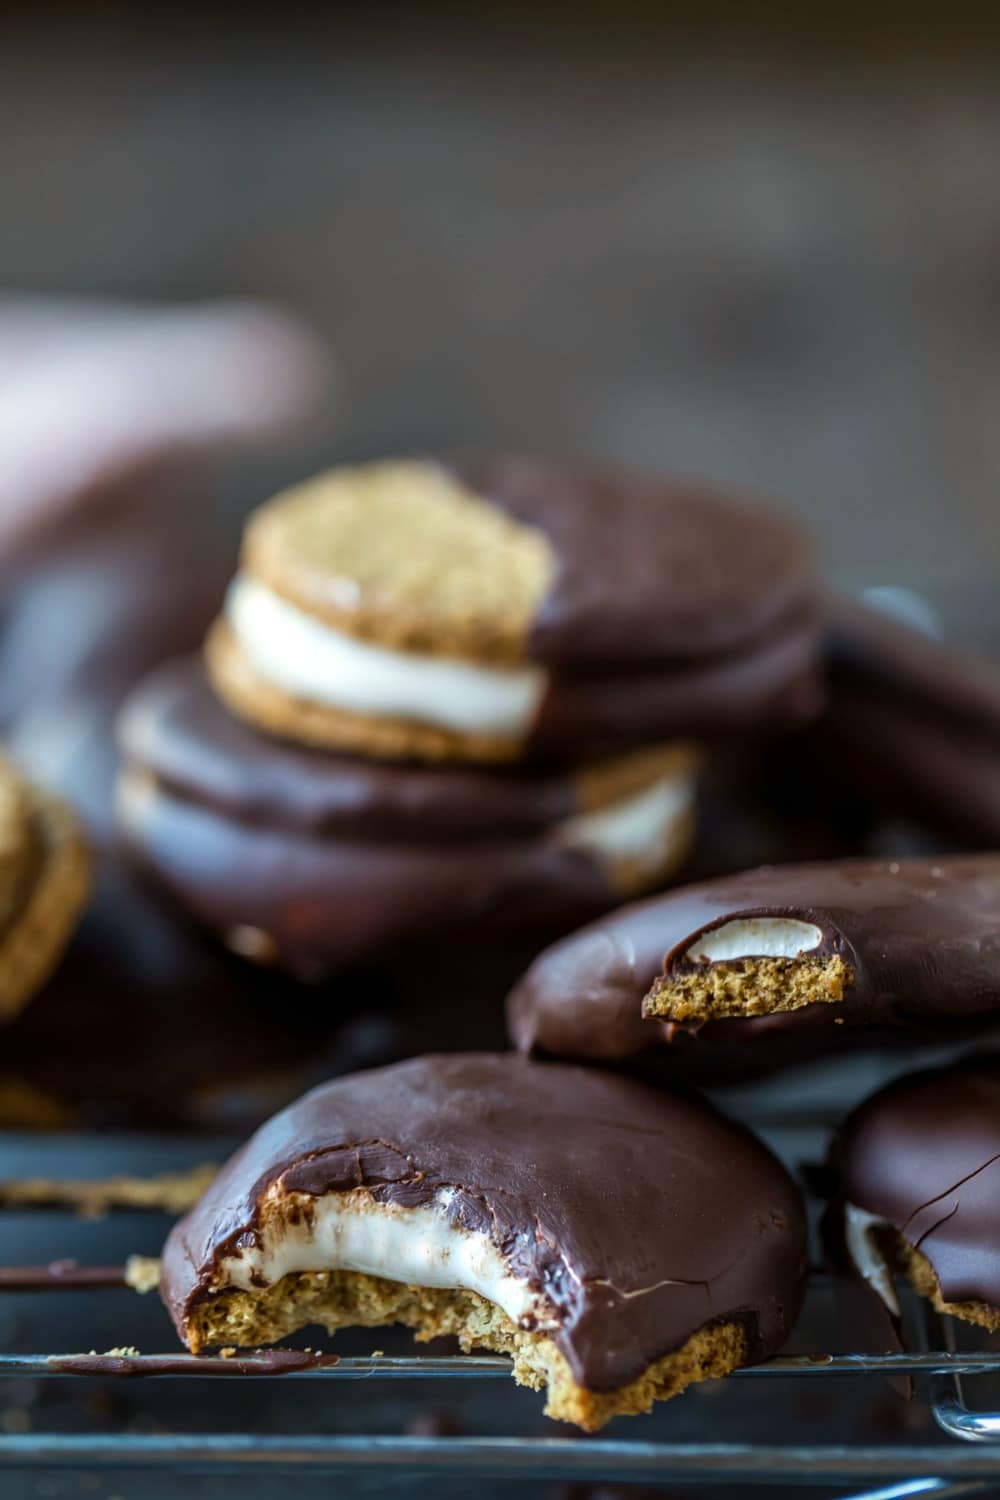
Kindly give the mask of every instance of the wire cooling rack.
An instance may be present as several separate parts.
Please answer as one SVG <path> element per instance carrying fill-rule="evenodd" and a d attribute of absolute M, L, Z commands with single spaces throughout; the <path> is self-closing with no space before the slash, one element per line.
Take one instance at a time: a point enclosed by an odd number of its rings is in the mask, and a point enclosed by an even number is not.
<path fill-rule="evenodd" d="M 907 1352 L 892 1355 L 824 1353 L 836 1346 L 836 1317 L 828 1277 L 816 1273 L 792 1348 L 769 1362 L 691 1391 L 645 1418 L 620 1420 L 593 1437 L 544 1420 L 538 1395 L 515 1388 L 504 1358 L 413 1352 L 408 1336 L 397 1330 L 356 1331 L 337 1337 L 338 1363 L 275 1375 L 267 1354 L 207 1360 L 180 1354 L 158 1298 L 124 1289 L 123 1266 L 127 1253 L 156 1254 L 169 1220 L 158 1212 L 119 1208 L 89 1219 L 45 1201 L 0 1210 L 0 1434 L 0 1470 L 146 1471 L 148 1477 L 208 1476 L 300 1477 L 340 1476 L 339 1495 L 353 1479 L 442 1495 L 449 1484 L 474 1477 L 481 1498 L 504 1481 L 594 1481 L 712 1485 L 727 1494 L 788 1485 L 882 1500 L 913 1495 L 1000 1494 L 1000 1340 L 939 1318 L 910 1297 L 904 1320 Z M 71 1136 L 0 1138 L 0 1176 L 8 1182 L 41 1175 L 74 1178 L 183 1168 L 224 1154 L 230 1143 Z M 815 1122 L 785 1121 L 765 1133 L 792 1161 L 815 1160 L 824 1134 Z M 54 1277 L 48 1289 L 25 1288 L 25 1269 L 68 1258 L 88 1272 Z M 914 1399 L 907 1403 L 888 1384 L 901 1375 L 913 1377 Z M 125 1350 L 96 1366 L 88 1350 Z M 169 1375 L 164 1373 L 159 1350 L 170 1351 Z"/>

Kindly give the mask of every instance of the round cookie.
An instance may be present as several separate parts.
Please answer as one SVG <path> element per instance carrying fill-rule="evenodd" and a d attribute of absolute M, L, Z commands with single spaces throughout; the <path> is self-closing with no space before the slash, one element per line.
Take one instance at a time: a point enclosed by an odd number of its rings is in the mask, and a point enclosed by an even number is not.
<path fill-rule="evenodd" d="M 247 524 L 240 572 L 207 642 L 207 658 L 214 686 L 233 711 L 261 728 L 299 742 L 392 758 L 501 760 L 542 753 L 576 757 L 681 734 L 719 732 L 808 717 L 816 708 L 817 604 L 812 559 L 802 537 L 791 524 L 691 486 L 513 458 L 474 463 L 392 462 L 330 472 L 269 502 Z"/>
<path fill-rule="evenodd" d="M 900 1270 L 938 1310 L 994 1330 L 1000 1329 L 1000 1058 L 990 1055 L 899 1079 L 861 1105 L 844 1124 L 831 1154 L 844 1200 L 846 1246 L 858 1270 L 895 1313 L 898 1309 L 891 1272 Z"/>
<path fill-rule="evenodd" d="M 63 804 L 29 783 L 11 763 L 0 756 L 0 1020 L 9 1020 L 22 1009 L 55 968 L 83 906 L 89 886 L 89 861 L 77 822 Z"/>
<path fill-rule="evenodd" d="M 195 659 L 161 668 L 132 696 L 121 724 L 126 767 L 119 796 L 124 837 L 142 862 L 204 923 L 222 932 L 237 950 L 314 976 L 390 943 L 453 931 L 462 925 L 562 929 L 669 875 L 686 855 L 694 833 L 696 754 L 689 745 L 675 743 L 576 767 L 427 767 L 366 761 L 272 740 L 224 711 Z"/>
<path fill-rule="evenodd" d="M 641 1412 L 692 1383 L 774 1354 L 788 1333 L 801 1301 L 805 1270 L 805 1225 L 800 1194 L 780 1163 L 752 1136 L 705 1106 L 599 1071 L 490 1053 L 428 1056 L 324 1084 L 265 1125 L 227 1165 L 199 1203 L 171 1232 L 164 1251 L 160 1290 L 182 1339 L 192 1349 L 272 1342 L 312 1323 L 328 1329 L 404 1323 L 421 1339 L 456 1334 L 463 1346 L 510 1352 L 517 1381 L 548 1393 L 547 1414 L 594 1431 L 614 1415 Z"/>
<path fill-rule="evenodd" d="M 990 1021 L 1000 1005 L 1000 854 L 893 861 L 853 859 L 767 867 L 680 889 L 618 911 L 565 939 L 538 958 L 508 999 L 511 1033 L 521 1050 L 606 1061 L 624 1060 L 683 1046 L 684 1065 L 712 1065 L 713 1060 L 742 1053 L 749 1069 L 810 1055 L 901 1027 L 947 1035 Z"/>

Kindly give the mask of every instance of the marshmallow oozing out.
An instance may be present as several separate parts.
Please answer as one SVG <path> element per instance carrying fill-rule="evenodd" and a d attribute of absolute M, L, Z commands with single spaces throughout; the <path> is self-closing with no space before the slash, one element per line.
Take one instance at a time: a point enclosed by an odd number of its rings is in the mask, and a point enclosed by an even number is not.
<path fill-rule="evenodd" d="M 448 1222 L 447 1211 L 452 1192 L 444 1189 L 431 1204 L 405 1206 L 377 1202 L 365 1190 L 327 1194 L 312 1201 L 312 1212 L 291 1222 L 278 1211 L 266 1217 L 257 1245 L 244 1247 L 220 1263 L 214 1291 L 232 1287 L 250 1291 L 295 1272 L 336 1270 L 365 1273 L 402 1284 L 475 1292 L 500 1308 L 516 1325 L 552 1323 L 552 1313 L 542 1296 L 513 1274 L 489 1236 Z"/>
<path fill-rule="evenodd" d="M 847 1203 L 845 1207 L 845 1238 L 848 1252 L 858 1272 L 880 1297 L 893 1315 L 898 1316 L 900 1310 L 889 1267 L 874 1238 L 873 1231 L 887 1226 L 887 1221 L 855 1205 Z"/>

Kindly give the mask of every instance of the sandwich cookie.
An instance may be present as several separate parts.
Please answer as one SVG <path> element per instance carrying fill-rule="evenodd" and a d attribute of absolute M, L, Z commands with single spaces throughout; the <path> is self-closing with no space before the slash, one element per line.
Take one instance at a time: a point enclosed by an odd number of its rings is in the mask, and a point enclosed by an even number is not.
<path fill-rule="evenodd" d="M 1000 1329 L 1000 1057 L 989 1056 L 897 1079 L 858 1108 L 843 1127 L 832 1154 L 844 1200 L 845 1245 L 857 1269 L 894 1314 L 899 1312 L 892 1274 L 899 1271 L 940 1311 L 994 1330 Z"/>
<path fill-rule="evenodd" d="M 119 795 L 120 820 L 126 841 L 139 860 L 203 923 L 219 931 L 235 951 L 314 976 L 399 940 L 443 933 L 461 925 L 564 929 L 669 876 L 684 859 L 694 834 L 697 753 L 679 742 L 573 766 L 513 767 L 400 765 L 339 755 L 272 739 L 230 714 L 216 698 L 197 659 L 158 670 L 131 698 L 120 725 L 125 764 Z"/>
<path fill-rule="evenodd" d="M 0 1021 L 15 1017 L 52 973 L 77 922 L 89 889 L 89 862 L 83 839 L 74 817 L 63 804 L 27 781 L 9 761 L 0 757 Z"/>
<path fill-rule="evenodd" d="M 232 712 L 259 728 L 295 742 L 377 757 L 500 761 L 538 754 L 579 757 L 679 735 L 725 733 L 807 718 L 818 708 L 816 583 L 810 550 L 796 528 L 785 521 L 690 486 L 512 458 L 479 462 L 398 461 L 332 471 L 271 501 L 250 517 L 239 571 L 206 648 L 213 685 Z"/>
<path fill-rule="evenodd" d="M 181 1337 L 191 1350 L 272 1342 L 312 1323 L 327 1328 L 406 1324 L 420 1340 L 451 1334 L 464 1346 L 510 1353 L 517 1382 L 547 1392 L 546 1414 L 593 1431 L 615 1415 L 642 1412 L 692 1383 L 772 1355 L 785 1340 L 800 1305 L 805 1269 L 805 1224 L 800 1194 L 780 1163 L 750 1134 L 699 1104 L 599 1071 L 487 1053 L 428 1056 L 324 1084 L 269 1122 L 233 1157 L 196 1207 L 174 1227 L 165 1245 L 160 1290 Z"/>
<path fill-rule="evenodd" d="M 907 1026 L 945 1033 L 989 1020 L 1000 1006 L 1000 854 L 892 861 L 848 860 L 764 868 L 678 890 L 614 913 L 542 953 L 509 998 L 511 1031 L 520 1049 L 605 1060 L 623 1059 L 685 1040 L 707 1055 L 715 1048 L 747 1047 L 767 1063 L 780 1048 L 801 1038 L 815 1052 L 845 1033 L 868 1034 L 878 1028 Z"/>

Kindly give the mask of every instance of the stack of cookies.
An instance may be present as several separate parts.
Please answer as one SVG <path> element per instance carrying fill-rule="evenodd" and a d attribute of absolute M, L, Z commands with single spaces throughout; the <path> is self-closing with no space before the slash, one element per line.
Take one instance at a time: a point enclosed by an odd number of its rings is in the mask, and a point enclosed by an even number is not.
<path fill-rule="evenodd" d="M 171 663 L 139 687 L 122 718 L 121 822 L 132 850 L 185 907 L 237 952 L 311 978 L 373 953 L 454 930 L 563 930 L 673 876 L 696 840 L 696 774 L 707 744 L 806 721 L 819 707 L 817 584 L 809 548 L 794 526 L 740 503 L 688 486 L 523 459 L 386 462 L 326 474 L 262 506 L 247 524 L 240 567 L 201 658 Z"/>
<path fill-rule="evenodd" d="M 129 847 L 157 884 L 237 954 L 310 978 L 372 955 L 415 954 L 418 941 L 527 934 L 534 959 L 508 995 L 509 1051 L 463 1051 L 467 991 L 442 984 L 437 1000 L 450 1050 L 355 1073 L 314 1053 L 314 1078 L 340 1072 L 270 1119 L 231 1160 L 166 1240 L 160 1290 L 180 1337 L 194 1353 L 274 1342 L 308 1327 L 401 1326 L 509 1355 L 516 1380 L 546 1393 L 548 1414 L 590 1430 L 778 1351 L 795 1321 L 806 1284 L 806 1217 L 799 1187 L 760 1141 L 673 1083 L 762 1073 L 854 1045 L 956 1037 L 990 1023 L 1000 1003 L 1000 855 L 955 853 L 905 860 L 850 859 L 764 867 L 648 895 L 677 874 L 698 841 L 698 770 L 723 742 L 736 757 L 757 737 L 812 723 L 821 703 L 817 656 L 823 614 L 809 550 L 793 526 L 713 493 L 659 481 L 520 459 L 473 462 L 396 462 L 332 472 L 270 502 L 249 519 L 239 568 L 201 654 L 163 666 L 133 693 L 122 718 L 121 824 Z M 995 1062 L 898 1083 L 851 1117 L 833 1152 L 847 1259 L 892 1315 L 898 1269 L 942 1311 L 1000 1327 L 1000 1230 L 991 1197 L 1000 1147 L 1000 1090 Z M 52 963 L 82 893 L 81 852 L 64 815 L 0 767 L 0 982 L 0 1011 L 13 1012 Z M 225 956 L 237 977 L 237 1016 L 273 978 Z M 962 714 L 995 701 L 973 678 L 944 695 Z M 926 652 L 905 651 L 910 680 L 942 698 Z M 295 977 L 274 975 L 270 1009 L 298 1012 Z M 206 1060 L 209 1031 L 193 1028 L 193 1048 Z M 542 932 L 564 930 L 541 954 Z"/>

